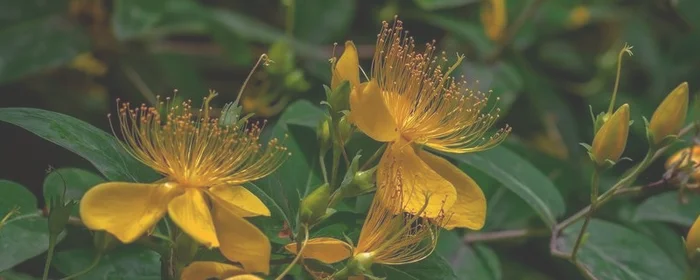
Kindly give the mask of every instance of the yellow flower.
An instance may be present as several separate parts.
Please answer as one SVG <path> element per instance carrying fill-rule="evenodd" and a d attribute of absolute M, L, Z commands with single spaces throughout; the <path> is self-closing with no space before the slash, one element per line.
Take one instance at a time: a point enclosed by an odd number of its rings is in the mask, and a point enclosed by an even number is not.
<path fill-rule="evenodd" d="M 700 253 L 696 253 L 700 248 L 700 215 L 698 217 L 689 230 L 688 234 L 686 238 L 686 247 L 688 255 L 691 258 Z"/>
<path fill-rule="evenodd" d="M 483 2 L 481 9 L 481 21 L 484 27 L 486 34 L 491 40 L 496 41 L 501 39 L 507 26 L 507 21 L 506 0 L 487 0 Z"/>
<path fill-rule="evenodd" d="M 184 268 L 181 274 L 181 280 L 205 280 L 215 278 L 225 280 L 263 280 L 260 277 L 247 273 L 240 267 L 234 265 L 221 263 L 210 261 L 198 261 L 190 264 Z"/>
<path fill-rule="evenodd" d="M 687 166 L 692 162 L 694 162 L 692 175 L 690 176 L 700 183 L 700 145 L 695 145 L 692 147 L 686 148 L 679 151 L 669 157 L 665 164 L 665 168 L 669 169 L 675 166 L 678 168 L 683 168 Z M 679 163 L 680 159 L 683 161 Z M 692 148 L 692 154 L 690 153 Z"/>
<path fill-rule="evenodd" d="M 358 243 L 355 248 L 343 241 L 326 237 L 310 239 L 306 244 L 302 252 L 302 257 L 315 259 L 325 263 L 335 263 L 343 260 L 352 257 L 346 268 L 337 273 L 345 276 L 356 275 L 367 270 L 373 264 L 397 265 L 417 262 L 429 256 L 434 250 L 437 243 L 440 227 L 449 219 L 442 210 L 438 217 L 432 219 L 422 218 L 422 213 L 433 200 L 441 200 L 437 197 L 427 197 L 421 207 L 415 215 L 404 213 L 396 215 L 395 213 L 405 207 L 409 201 L 403 201 L 402 188 L 392 187 L 404 185 L 406 173 L 400 165 L 390 173 L 384 174 L 378 177 L 378 189 L 362 227 Z M 290 252 L 297 254 L 297 243 L 290 243 L 284 247 Z"/>
<path fill-rule="evenodd" d="M 208 247 L 220 247 L 222 254 L 233 261 L 240 262 L 247 271 L 269 273 L 270 242 L 262 232 L 244 218 L 261 215 L 270 216 L 269 210 L 257 197 L 240 184 L 264 177 L 276 169 L 287 156 L 286 148 L 279 145 L 277 139 L 271 140 L 264 149 L 258 142 L 261 129 L 257 124 L 249 128 L 219 126 L 217 119 L 209 117 L 208 101 L 216 95 L 212 93 L 205 101 L 205 108 L 194 113 L 189 101 L 177 104 L 159 102 L 156 108 L 143 105 L 133 110 L 128 103 L 118 104 L 120 128 L 126 143 L 125 147 L 134 157 L 166 177 L 152 184 L 142 183 L 112 182 L 96 185 L 85 194 L 80 205 L 80 214 L 86 226 L 94 230 L 104 230 L 112 234 L 125 243 L 133 242 L 154 226 L 167 212 L 172 220 L 186 233 L 200 243 Z M 165 118 L 161 118 L 161 109 L 167 110 Z"/>
<path fill-rule="evenodd" d="M 481 112 L 487 105 L 487 98 L 485 94 L 468 89 L 465 81 L 456 81 L 449 76 L 457 64 L 446 70 L 438 62 L 446 59 L 433 57 L 434 44 L 427 44 L 425 52 L 416 53 L 412 39 L 403 35 L 402 23 L 397 21 L 391 28 L 385 21 L 377 41 L 370 80 L 360 84 L 356 49 L 349 43 L 334 69 L 335 80 L 349 80 L 353 88 L 349 97 L 351 121 L 366 134 L 375 140 L 390 143 L 378 167 L 378 176 L 388 172 L 388 157 L 394 157 L 403 168 L 406 176 L 403 181 L 402 199 L 406 202 L 404 211 L 415 214 L 425 202 L 425 196 L 429 194 L 439 199 L 431 200 L 422 213 L 423 217 L 437 218 L 441 209 L 446 209 L 451 218 L 445 227 L 449 229 L 456 227 L 480 229 L 485 222 L 486 200 L 478 185 L 468 176 L 447 161 L 424 150 L 417 149 L 416 145 L 421 145 L 444 152 L 459 153 L 475 152 L 490 148 L 500 143 L 511 130 L 508 126 L 489 136 L 484 135 L 496 120 L 498 111 Z"/>

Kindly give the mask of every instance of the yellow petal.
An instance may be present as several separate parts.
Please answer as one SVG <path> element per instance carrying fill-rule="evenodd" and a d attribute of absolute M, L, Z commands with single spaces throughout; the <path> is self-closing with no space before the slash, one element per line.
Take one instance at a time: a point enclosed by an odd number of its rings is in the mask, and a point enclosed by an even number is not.
<path fill-rule="evenodd" d="M 378 141 L 385 142 L 393 141 L 400 137 L 397 126 L 386 104 L 380 89 L 376 81 L 370 81 L 352 89 L 350 96 L 351 120 L 359 129 L 370 137 Z"/>
<path fill-rule="evenodd" d="M 202 191 L 192 188 L 188 188 L 184 194 L 172 200 L 168 205 L 168 212 L 171 218 L 181 229 L 195 240 L 209 248 L 218 247 L 219 244 L 208 205 L 203 195 Z"/>
<path fill-rule="evenodd" d="M 217 278 L 224 278 L 242 274 L 244 271 L 243 269 L 237 266 L 233 265 L 210 261 L 197 261 L 190 264 L 184 268 L 181 274 L 181 280 L 204 280 L 216 277 Z"/>
<path fill-rule="evenodd" d="M 249 272 L 261 272 L 265 274 L 269 274 L 269 263 L 271 251 L 271 246 L 267 237 L 257 228 L 252 224 L 236 214 L 231 208 L 231 204 L 223 201 L 217 196 L 211 195 L 213 207 L 213 215 L 216 231 L 220 244 L 220 250 L 223 255 L 230 260 L 241 263 L 244 269 Z"/>
<path fill-rule="evenodd" d="M 464 227 L 475 230 L 479 230 L 484 226 L 486 214 L 486 199 L 482 191 L 475 181 L 448 161 L 438 156 L 432 154 L 426 151 L 420 151 L 418 154 L 423 161 L 441 176 L 449 181 L 455 187 L 457 197 L 453 206 L 448 209 L 448 214 L 452 216 L 444 226 L 447 229 L 452 229 L 456 227 Z"/>
<path fill-rule="evenodd" d="M 686 247 L 688 255 L 691 257 L 695 254 L 700 254 L 695 251 L 699 249 L 700 249 L 700 216 L 698 216 L 698 217 L 691 227 L 688 233 L 686 240 Z"/>
<path fill-rule="evenodd" d="M 404 141 L 390 144 L 380 162 L 378 169 L 377 178 L 393 178 L 401 180 L 402 192 L 402 203 L 404 211 L 409 213 L 416 214 L 425 206 L 422 216 L 430 218 L 434 218 L 438 217 L 442 209 L 450 209 L 456 201 L 457 192 L 451 183 L 433 170 L 424 162 L 419 158 L 411 145 Z M 379 188 L 394 187 L 400 187 L 392 185 L 387 186 L 385 182 L 377 182 Z M 393 180 L 387 180 L 387 182 L 396 182 Z M 426 198 L 430 198 L 429 199 L 426 206 Z"/>
<path fill-rule="evenodd" d="M 359 60 L 357 50 L 353 42 L 348 40 L 345 44 L 345 49 L 343 53 L 335 65 L 335 67 L 332 72 L 331 88 L 335 89 L 342 81 L 347 80 L 349 81 L 351 86 L 356 87 L 360 85 L 359 78 Z"/>
<path fill-rule="evenodd" d="M 263 278 L 250 274 L 245 274 L 243 275 L 239 275 L 227 278 L 224 280 L 263 280 Z"/>
<path fill-rule="evenodd" d="M 657 108 L 650 119 L 649 130 L 653 136 L 654 144 L 659 144 L 666 137 L 670 135 L 677 135 L 680 131 L 685 122 L 688 109 L 689 93 L 688 82 L 683 82 L 674 89 L 662 102 Z"/>
<path fill-rule="evenodd" d="M 598 165 L 602 165 L 608 160 L 615 162 L 618 161 L 625 149 L 627 141 L 629 129 L 629 104 L 624 104 L 618 108 L 612 116 L 603 124 L 594 137 L 590 151 L 595 157 L 596 162 Z"/>
<path fill-rule="evenodd" d="M 244 187 L 240 186 L 228 186 L 222 185 L 220 186 L 216 186 L 209 189 L 210 194 L 215 195 L 222 200 L 222 201 L 231 205 L 229 209 L 241 217 L 266 216 L 270 216 L 270 211 L 260 199 Z"/>
<path fill-rule="evenodd" d="M 183 191 L 175 183 L 155 184 L 127 183 L 123 182 L 111 182 L 97 185 L 86 192 L 80 202 L 80 215 L 83 222 L 87 227 L 93 230 L 104 230 L 112 234 L 124 243 L 129 243 L 134 241 L 142 235 L 162 218 L 167 209 L 168 202 Z"/>
<path fill-rule="evenodd" d="M 314 238 L 309 240 L 303 250 L 303 258 L 309 258 L 318 260 L 325 263 L 332 264 L 346 259 L 352 256 L 352 247 L 345 242 L 332 238 L 320 237 L 322 238 Z M 297 242 L 286 244 L 285 249 L 293 254 L 297 254 Z"/>

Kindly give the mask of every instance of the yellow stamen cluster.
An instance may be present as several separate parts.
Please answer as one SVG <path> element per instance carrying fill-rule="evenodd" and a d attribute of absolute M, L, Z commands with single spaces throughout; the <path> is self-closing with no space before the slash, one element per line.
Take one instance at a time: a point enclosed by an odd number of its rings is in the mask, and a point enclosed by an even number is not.
<path fill-rule="evenodd" d="M 444 52 L 439 58 L 433 55 L 436 48 L 434 42 L 426 44 L 425 52 L 420 53 L 415 51 L 414 40 L 403 32 L 402 22 L 397 20 L 392 27 L 385 21 L 378 38 L 372 66 L 372 79 L 377 82 L 400 133 L 406 139 L 441 151 L 461 153 L 485 150 L 502 142 L 510 131 L 511 127 L 502 128 L 492 135 L 484 137 L 488 130 L 495 122 L 498 117 L 499 110 L 493 107 L 486 113 L 480 112 L 487 106 L 488 100 L 487 94 L 469 89 L 463 76 L 459 82 L 450 76 L 464 57 L 459 57 L 458 62 L 444 71 L 444 65 L 447 61 Z"/>
<path fill-rule="evenodd" d="M 436 219 L 429 219 L 420 217 L 426 206 L 414 215 L 400 212 L 405 207 L 401 193 L 403 191 L 401 165 L 394 161 L 395 168 L 396 172 L 378 179 L 378 188 L 376 196 L 372 203 L 362 228 L 357 246 L 354 251 L 354 255 L 367 257 L 374 263 L 394 265 L 416 262 L 428 257 L 434 250 L 437 243 L 440 228 L 449 218 L 442 212 Z M 426 200 L 430 199 L 429 195 Z"/>
<path fill-rule="evenodd" d="M 209 116 L 208 101 L 216 94 L 212 94 L 204 100 L 205 107 L 194 113 L 190 101 L 186 101 L 179 104 L 172 104 L 169 96 L 164 103 L 159 97 L 155 107 L 149 107 L 144 104 L 136 108 L 131 108 L 130 104 L 117 102 L 119 109 L 118 117 L 121 131 L 126 143 L 125 149 L 140 161 L 185 187 L 208 187 L 223 184 L 236 184 L 261 178 L 269 174 L 282 164 L 288 155 L 286 148 L 281 145 L 277 139 L 273 139 L 264 147 L 258 143 L 263 126 L 252 124 L 248 127 L 229 126 L 221 127 L 218 120 Z M 161 116 L 161 112 L 166 114 L 165 119 Z"/>

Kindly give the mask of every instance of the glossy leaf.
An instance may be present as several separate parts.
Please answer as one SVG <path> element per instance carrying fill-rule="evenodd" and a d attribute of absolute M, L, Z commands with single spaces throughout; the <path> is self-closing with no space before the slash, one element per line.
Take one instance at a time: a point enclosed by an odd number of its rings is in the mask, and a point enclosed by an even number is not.
<path fill-rule="evenodd" d="M 454 270 L 455 274 L 457 275 L 457 279 L 473 279 L 496 280 L 502 279 L 502 270 L 500 260 L 494 251 L 488 247 L 481 245 L 467 245 L 459 235 L 453 231 L 441 232 L 436 252 L 445 258 Z"/>
<path fill-rule="evenodd" d="M 581 246 L 577 258 L 578 263 L 589 271 L 591 275 L 598 279 L 682 279 L 683 271 L 672 262 L 663 250 L 648 237 L 622 226 L 601 220 L 593 219 L 588 228 L 589 235 L 586 242 Z M 565 229 L 556 243 L 558 250 L 565 252 L 571 252 L 583 222 L 583 220 Z"/>
<path fill-rule="evenodd" d="M 372 268 L 374 275 L 378 277 L 384 277 L 387 279 L 401 279 L 412 280 L 435 279 L 453 280 L 458 279 L 448 262 L 441 256 L 437 254 L 432 254 L 423 260 L 415 263 L 402 265 L 388 266 L 390 265 L 374 265 Z"/>
<path fill-rule="evenodd" d="M 690 193 L 686 195 L 688 202 L 684 204 L 680 200 L 679 195 L 677 191 L 671 191 L 651 197 L 640 204 L 636 210 L 634 217 L 635 221 L 657 221 L 673 223 L 687 227 L 691 226 L 700 212 L 700 195 Z"/>
<path fill-rule="evenodd" d="M 62 197 L 65 190 L 65 202 L 72 200 L 79 201 L 85 192 L 96 185 L 106 181 L 100 176 L 88 171 L 76 168 L 60 168 L 62 169 L 53 170 L 44 180 L 43 189 L 43 193 L 45 201 L 49 201 L 55 197 Z M 79 211 L 78 207 L 74 207 L 72 215 L 77 216 L 79 215 Z"/>
<path fill-rule="evenodd" d="M 0 44 L 0 54 L 3 58 L 0 62 L 0 83 L 16 80 L 26 75 L 33 74 L 67 64 L 79 54 L 90 50 L 90 44 L 89 39 L 83 31 L 64 18 L 57 16 L 50 16 L 13 25 L 0 30 L 0 40 L 4 43 Z"/>
<path fill-rule="evenodd" d="M 75 153 L 91 162 L 107 179 L 115 181 L 151 182 L 158 178 L 154 171 L 140 163 L 126 152 L 113 136 L 85 122 L 63 114 L 39 109 L 27 108 L 0 108 L 0 120 L 19 126 L 47 140 L 65 148 Z"/>
<path fill-rule="evenodd" d="M 496 147 L 489 150 L 477 153 L 457 154 L 443 154 L 446 156 L 471 167 L 479 170 L 491 176 L 520 197 L 530 205 L 547 225 L 551 226 L 555 224 L 558 217 L 564 213 L 565 209 L 565 205 L 562 197 L 557 189 L 549 179 L 532 165 L 514 153 L 503 147 Z"/>
<path fill-rule="evenodd" d="M 135 246 L 128 246 L 115 249 L 109 252 L 101 258 L 98 264 L 88 272 L 74 279 L 133 279 L 154 280 L 161 279 L 161 265 L 160 256 L 155 252 Z M 57 270 L 66 275 L 70 275 L 75 274 L 90 266 L 95 257 L 95 252 L 90 249 L 71 249 L 73 250 L 63 251 L 56 253 L 53 265 Z"/>

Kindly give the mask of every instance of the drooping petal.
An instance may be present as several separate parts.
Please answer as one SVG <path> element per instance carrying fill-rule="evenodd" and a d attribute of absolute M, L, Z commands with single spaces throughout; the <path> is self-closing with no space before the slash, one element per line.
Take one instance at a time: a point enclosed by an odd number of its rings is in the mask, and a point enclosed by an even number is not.
<path fill-rule="evenodd" d="M 197 261 L 190 264 L 184 268 L 181 274 L 181 280 L 204 280 L 216 277 L 217 278 L 223 278 L 230 277 L 244 273 L 245 273 L 243 269 L 237 266 L 229 264 L 222 263 L 211 261 Z"/>
<path fill-rule="evenodd" d="M 352 256 L 352 247 L 347 243 L 337 239 L 324 237 L 319 238 L 314 238 L 307 241 L 307 243 L 302 252 L 303 258 L 309 258 L 318 260 L 325 263 L 332 264 L 346 259 Z M 286 244 L 285 249 L 293 254 L 297 254 L 297 242 Z"/>
<path fill-rule="evenodd" d="M 699 215 L 689 230 L 686 239 L 686 249 L 689 257 L 692 258 L 696 254 L 700 254 L 696 251 L 700 249 L 700 215 Z"/>
<path fill-rule="evenodd" d="M 217 237 L 209 208 L 202 191 L 194 188 L 188 188 L 184 194 L 172 200 L 168 205 L 168 212 L 173 221 L 186 233 L 198 242 L 209 248 L 220 246 Z"/>
<path fill-rule="evenodd" d="M 209 189 L 209 193 L 218 197 L 223 201 L 221 202 L 229 203 L 232 207 L 228 208 L 239 216 L 243 217 L 264 216 L 270 216 L 270 211 L 260 199 L 248 190 L 242 186 L 231 186 L 219 185 L 221 186 L 216 186 Z"/>
<path fill-rule="evenodd" d="M 342 81 L 347 80 L 349 81 L 351 86 L 355 87 L 359 86 L 360 82 L 359 69 L 359 60 L 357 50 L 353 42 L 351 41 L 346 41 L 345 45 L 345 49 L 343 53 L 336 63 L 332 73 L 331 88 L 335 89 Z"/>
<path fill-rule="evenodd" d="M 447 222 L 443 227 L 447 229 L 452 229 L 456 227 L 464 227 L 475 230 L 481 229 L 485 222 L 486 212 L 487 208 L 486 199 L 482 191 L 475 181 L 448 161 L 440 157 L 423 150 L 417 154 L 426 164 L 441 176 L 449 181 L 455 187 L 457 197 L 455 202 L 447 212 L 451 216 Z"/>
<path fill-rule="evenodd" d="M 83 222 L 87 227 L 93 230 L 104 230 L 112 234 L 124 243 L 131 243 L 142 235 L 162 218 L 166 212 L 168 203 L 175 197 L 183 192 L 175 183 L 153 184 L 110 182 L 97 185 L 86 192 L 80 202 L 80 215 Z"/>
<path fill-rule="evenodd" d="M 404 211 L 410 213 L 415 214 L 425 207 L 421 215 L 428 218 L 437 218 L 441 213 L 441 209 L 450 209 L 456 201 L 457 192 L 451 183 L 436 172 L 419 158 L 414 149 L 410 144 L 404 141 L 400 141 L 389 145 L 379 164 L 377 178 L 398 178 L 401 184 L 395 185 L 385 185 L 389 182 L 397 182 L 393 179 L 386 182 L 377 182 L 379 188 L 394 188 L 402 186 L 402 203 Z"/>
<path fill-rule="evenodd" d="M 350 115 L 353 123 L 363 132 L 375 140 L 382 142 L 388 142 L 396 140 L 399 136 L 398 129 L 394 119 L 386 105 L 384 98 L 376 81 L 371 81 L 367 83 L 364 83 L 358 87 L 354 87 L 349 97 L 351 111 Z"/>
<path fill-rule="evenodd" d="M 220 250 L 223 255 L 230 260 L 241 263 L 244 269 L 249 272 L 260 272 L 265 274 L 269 274 L 269 263 L 271 251 L 271 246 L 267 237 L 257 228 L 252 224 L 243 218 L 239 216 L 231 209 L 231 205 L 215 195 L 210 195 L 213 206 L 213 215 L 216 231 L 220 244 Z"/>

